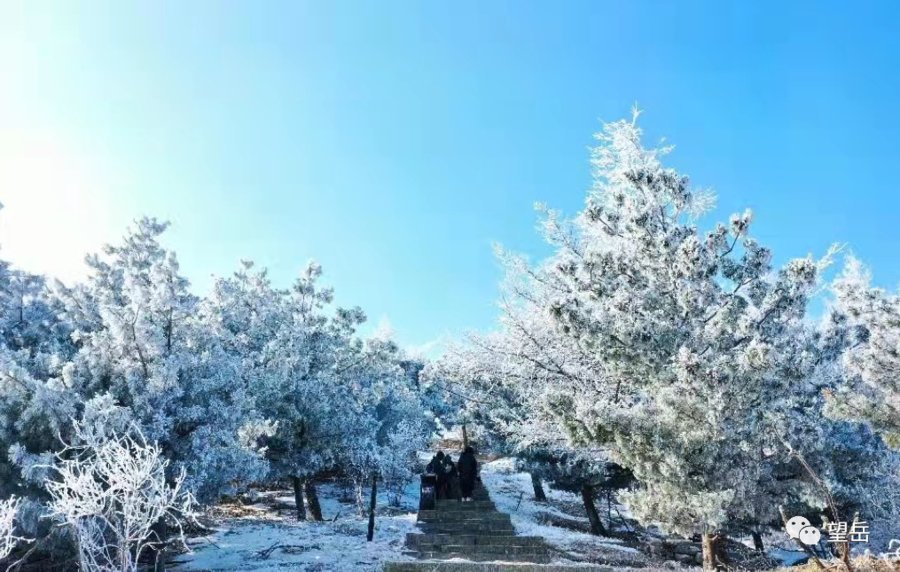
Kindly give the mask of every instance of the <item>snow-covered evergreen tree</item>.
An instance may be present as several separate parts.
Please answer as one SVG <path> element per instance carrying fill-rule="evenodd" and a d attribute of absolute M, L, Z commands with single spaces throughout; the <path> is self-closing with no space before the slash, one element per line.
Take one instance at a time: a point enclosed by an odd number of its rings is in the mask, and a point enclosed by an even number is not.
<path fill-rule="evenodd" d="M 328 310 L 333 292 L 319 284 L 322 268 L 311 262 L 289 290 L 274 289 L 266 273 L 248 263 L 231 278 L 219 280 L 207 306 L 218 316 L 217 328 L 229 352 L 242 358 L 242 371 L 265 429 L 259 433 L 256 444 L 263 448 L 275 476 L 293 480 L 299 518 L 305 517 L 303 494 L 312 505 L 316 502 L 312 479 L 324 471 L 339 470 L 353 477 L 361 487 L 375 471 L 393 483 L 409 478 L 407 461 L 426 434 L 421 400 L 401 362 L 403 357 L 390 339 L 359 340 L 356 331 L 366 318 L 359 308 Z"/>
<path fill-rule="evenodd" d="M 48 482 L 59 518 L 81 519 L 66 512 L 78 490 L 53 480 L 52 462 L 64 443 L 98 452 L 123 443 L 132 430 L 151 443 L 159 460 L 154 471 L 166 469 L 169 483 L 184 481 L 184 488 L 204 502 L 268 476 L 294 477 L 302 507 L 305 493 L 314 517 L 321 518 L 312 478 L 326 471 L 337 471 L 361 483 L 375 473 L 398 493 L 412 475 L 416 453 L 429 433 L 418 381 L 421 365 L 410 359 L 385 335 L 363 341 L 356 332 L 366 317 L 359 308 L 329 310 L 332 291 L 319 285 L 321 267 L 312 263 L 289 289 L 273 288 L 266 274 L 248 263 L 232 277 L 217 281 L 213 294 L 203 299 L 191 293 L 174 254 L 159 243 L 167 224 L 148 218 L 138 221 L 122 242 L 86 259 L 91 273 L 85 282 L 67 286 L 16 270 L 0 260 L 0 495 L 0 499 L 14 493 L 28 496 L 29 530 L 37 530 Z M 87 530 L 84 558 L 116 559 L 108 546 L 93 545 L 100 537 Z M 73 448 L 68 448 L 57 466 L 67 470 Z"/>
<path fill-rule="evenodd" d="M 332 299 L 330 290 L 316 291 L 315 281 L 321 270 L 312 264 L 294 286 L 293 293 L 274 289 L 265 270 L 257 270 L 247 261 L 233 277 L 218 280 L 207 305 L 211 314 L 215 315 L 214 326 L 229 353 L 241 361 L 240 372 L 262 421 L 254 437 L 255 444 L 262 447 L 275 476 L 292 478 L 299 496 L 298 509 L 303 510 L 301 486 L 303 481 L 330 465 L 333 453 L 324 409 L 330 401 L 325 394 L 330 388 L 320 375 L 331 365 L 324 333 L 327 319 L 320 309 Z"/>
<path fill-rule="evenodd" d="M 462 411 L 459 416 L 478 426 L 494 451 L 516 455 L 520 468 L 531 473 L 536 497 L 543 495 L 542 482 L 581 494 L 594 534 L 605 534 L 606 530 L 595 508 L 594 495 L 599 488 L 618 488 L 622 483 L 612 483 L 611 476 L 624 474 L 620 467 L 611 462 L 607 451 L 578 437 L 556 412 L 560 407 L 572 407 L 571 390 L 573 385 L 596 388 L 598 384 L 589 354 L 581 350 L 569 339 L 559 334 L 546 311 L 546 284 L 531 279 L 522 260 L 505 256 L 510 269 L 510 279 L 505 286 L 500 329 L 488 335 L 470 335 L 466 344 L 452 344 L 445 355 L 425 368 L 424 377 L 450 397 Z"/>
<path fill-rule="evenodd" d="M 12 494 L 35 494 L 39 489 L 40 479 L 36 478 L 31 487 L 24 482 L 18 462 L 29 458 L 33 460 L 58 446 L 57 435 L 66 434 L 69 420 L 77 414 L 81 399 L 64 378 L 65 367 L 77 349 L 70 337 L 71 329 L 66 321 L 59 318 L 60 304 L 43 278 L 8 266 L 5 262 L 0 262 L 0 496 Z"/>
<path fill-rule="evenodd" d="M 146 218 L 139 221 L 120 245 L 107 245 L 104 254 L 87 257 L 91 272 L 87 283 L 65 289 L 60 295 L 79 350 L 63 371 L 63 383 L 80 395 L 83 402 L 105 394 L 152 440 L 158 442 L 173 471 L 187 470 L 187 487 L 201 499 L 211 499 L 237 485 L 262 476 L 265 466 L 256 452 L 241 445 L 238 432 L 252 412 L 253 404 L 240 373 L 240 358 L 229 354 L 212 330 L 198 298 L 189 292 L 187 280 L 180 274 L 175 254 L 161 247 L 158 238 L 168 225 Z"/>
<path fill-rule="evenodd" d="M 581 213 L 571 222 L 545 208 L 544 233 L 556 252 L 538 266 L 501 251 L 508 272 L 498 332 L 471 338 L 468 345 L 452 350 L 427 371 L 433 379 L 455 380 L 466 407 L 487 418 L 488 424 L 524 451 L 568 450 L 573 457 L 607 454 L 637 477 L 641 486 L 624 497 L 637 518 L 683 535 L 703 534 L 707 567 L 714 565 L 715 544 L 721 533 L 776 520 L 778 503 L 801 503 L 819 508 L 824 503 L 798 462 L 800 454 L 836 485 L 856 479 L 839 471 L 839 461 L 828 453 L 840 442 L 859 459 L 878 458 L 877 447 L 855 426 L 821 422 L 822 390 L 834 385 L 833 365 L 840 353 L 832 338 L 824 338 L 804 322 L 807 302 L 816 287 L 822 260 L 797 259 L 774 271 L 770 252 L 749 236 L 752 214 L 748 211 L 703 233 L 694 221 L 713 204 L 711 194 L 694 191 L 685 177 L 661 164 L 668 149 L 645 149 L 635 120 L 605 125 L 592 156 L 595 184 Z"/>
<path fill-rule="evenodd" d="M 383 332 L 348 348 L 339 382 L 347 394 L 353 396 L 353 400 L 343 402 L 345 407 L 340 413 L 348 419 L 353 429 L 344 443 L 341 458 L 342 468 L 355 482 L 359 509 L 362 513 L 365 504 L 363 492 L 373 477 L 381 479 L 396 499 L 417 468 L 415 453 L 423 448 L 429 434 L 429 426 L 421 395 L 407 372 L 401 365 L 407 360 L 388 334 Z"/>
<path fill-rule="evenodd" d="M 900 335 L 900 296 L 870 285 L 870 275 L 857 259 L 850 257 L 843 272 L 833 284 L 834 297 L 828 327 L 833 333 L 838 331 L 846 346 L 842 362 L 845 382 L 829 395 L 829 413 L 836 417 L 866 422 L 882 435 L 888 443 L 900 449 Z"/>
<path fill-rule="evenodd" d="M 545 228 L 558 253 L 543 271 L 561 285 L 548 309 L 562 332 L 590 352 L 599 364 L 607 399 L 587 403 L 573 392 L 576 407 L 559 411 L 587 439 L 609 444 L 616 460 L 633 471 L 643 485 L 625 498 L 633 511 L 642 520 L 682 534 L 703 534 L 705 566 L 714 565 L 715 538 L 734 520 L 770 517 L 779 499 L 759 495 L 760 483 L 772 480 L 775 468 L 782 463 L 783 440 L 792 438 L 776 431 L 772 420 L 789 410 L 792 388 L 806 381 L 815 365 L 816 354 L 801 335 L 807 299 L 816 284 L 818 267 L 813 258 L 795 259 L 773 274 L 770 252 L 749 236 L 752 214 L 748 211 L 702 233 L 692 218 L 710 203 L 707 196 L 693 192 L 686 178 L 660 163 L 666 149 L 646 150 L 641 144 L 641 132 L 634 120 L 605 125 L 592 156 L 595 184 L 585 208 L 570 225 L 549 212 Z"/>

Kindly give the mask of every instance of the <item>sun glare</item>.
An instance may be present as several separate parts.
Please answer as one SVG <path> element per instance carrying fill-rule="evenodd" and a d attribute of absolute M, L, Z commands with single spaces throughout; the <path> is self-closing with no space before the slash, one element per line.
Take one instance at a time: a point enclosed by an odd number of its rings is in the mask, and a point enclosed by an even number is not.
<path fill-rule="evenodd" d="M 5 259 L 12 261 L 14 265 L 69 281 L 83 277 L 85 272 L 84 257 L 88 252 L 95 251 L 108 239 L 110 205 L 104 197 L 105 186 L 96 170 L 85 157 L 54 138 L 19 133 L 0 137 L 0 201 L 4 205 L 0 215 L 0 248 Z"/>

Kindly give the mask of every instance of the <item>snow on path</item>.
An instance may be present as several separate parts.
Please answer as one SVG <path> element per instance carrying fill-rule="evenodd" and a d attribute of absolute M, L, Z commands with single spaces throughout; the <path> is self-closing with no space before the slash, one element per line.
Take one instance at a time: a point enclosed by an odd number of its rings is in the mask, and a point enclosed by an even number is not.
<path fill-rule="evenodd" d="M 354 505 L 337 502 L 339 492 L 335 487 L 321 486 L 319 491 L 325 522 L 295 522 L 290 511 L 278 512 L 263 504 L 250 505 L 250 516 L 222 518 L 217 521 L 218 531 L 207 538 L 193 538 L 188 542 L 194 552 L 178 557 L 180 564 L 173 569 L 179 572 L 196 571 L 253 571 L 284 570 L 318 572 L 333 571 L 366 572 L 380 571 L 382 562 L 408 559 L 402 553 L 406 533 L 415 530 L 418 484 L 408 487 L 401 511 L 389 511 L 396 514 L 377 514 L 374 542 L 366 542 L 367 519 L 359 516 Z M 384 511 L 387 504 L 387 494 L 378 493 L 379 511 Z M 292 501 L 292 497 L 280 492 L 273 497 L 279 501 Z M 264 552 L 276 545 L 281 545 L 266 556 Z"/>
<path fill-rule="evenodd" d="M 179 557 L 175 572 L 221 572 L 283 570 L 314 572 L 336 571 L 359 572 L 379 572 L 383 562 L 411 559 L 403 554 L 406 533 L 416 531 L 416 512 L 418 500 L 418 482 L 413 482 L 405 489 L 402 510 L 387 510 L 387 493 L 379 491 L 375 538 L 370 544 L 365 540 L 367 520 L 358 516 L 354 504 L 339 502 L 340 492 L 337 486 L 323 484 L 318 490 L 326 523 L 294 522 L 292 510 L 279 511 L 262 502 L 244 508 L 244 516 L 217 518 L 218 531 L 208 537 L 190 539 L 193 552 Z M 547 488 L 548 503 L 535 502 L 529 474 L 515 471 L 512 459 L 505 458 L 482 465 L 481 476 L 498 510 L 509 514 L 518 534 L 540 536 L 560 552 L 559 563 L 588 560 L 631 564 L 646 563 L 646 555 L 614 538 L 605 538 L 540 522 L 542 514 L 570 520 L 587 522 L 586 515 L 564 512 L 559 506 L 580 506 L 580 495 Z M 260 494 L 260 498 L 287 507 L 293 503 L 290 491 Z M 276 545 L 282 545 L 266 557 L 264 552 Z"/>
<path fill-rule="evenodd" d="M 549 503 L 540 503 L 534 500 L 533 488 L 529 473 L 516 471 L 513 458 L 502 458 L 482 465 L 480 474 L 492 500 L 500 511 L 508 513 L 518 534 L 543 537 L 547 543 L 569 557 L 580 560 L 588 554 L 613 553 L 613 559 L 640 562 L 646 561 L 646 556 L 634 548 L 622 544 L 621 539 L 601 537 L 540 522 L 541 515 L 550 515 L 573 521 L 589 522 L 585 514 L 575 515 L 565 512 L 554 506 L 553 501 L 581 506 L 581 497 L 575 494 L 545 487 Z"/>

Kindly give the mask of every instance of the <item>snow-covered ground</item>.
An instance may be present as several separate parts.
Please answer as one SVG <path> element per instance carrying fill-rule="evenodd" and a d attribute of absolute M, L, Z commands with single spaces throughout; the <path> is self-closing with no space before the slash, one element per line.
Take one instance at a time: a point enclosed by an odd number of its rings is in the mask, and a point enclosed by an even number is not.
<path fill-rule="evenodd" d="M 289 491 L 262 494 L 258 502 L 237 508 L 220 507 L 213 516 L 218 531 L 207 537 L 192 538 L 189 543 L 193 552 L 180 556 L 175 571 L 210 571 L 267 570 L 367 572 L 381 570 L 381 563 L 390 560 L 405 560 L 402 551 L 406 533 L 414 530 L 418 500 L 418 483 L 411 483 L 404 493 L 401 509 L 389 507 L 387 492 L 379 491 L 374 541 L 366 542 L 367 519 L 359 515 L 353 502 L 339 502 L 343 492 L 335 485 L 323 485 L 318 488 L 325 522 L 296 522 L 291 507 L 293 498 Z"/>
<path fill-rule="evenodd" d="M 217 530 L 209 536 L 191 538 L 190 543 L 193 552 L 180 556 L 175 571 L 205 571 L 272 570 L 369 572 L 380 570 L 383 562 L 409 559 L 403 553 L 406 532 L 415 532 L 418 497 L 418 482 L 412 482 L 405 490 L 400 508 L 389 507 L 387 491 L 379 491 L 375 538 L 373 542 L 366 542 L 367 519 L 359 515 L 346 490 L 334 484 L 320 485 L 319 492 L 325 522 L 295 522 L 291 491 L 262 492 L 252 505 L 221 505 L 211 515 Z M 588 562 L 639 567 L 651 565 L 651 559 L 641 551 L 616 538 L 598 537 L 576 528 L 588 529 L 588 521 L 579 495 L 545 487 L 548 503 L 535 502 L 529 474 L 515 471 L 512 459 L 504 458 L 482 465 L 481 476 L 498 509 L 509 514 L 518 534 L 543 537 L 556 551 L 554 560 L 559 563 Z M 425 460 L 432 454 L 424 453 L 420 456 Z M 567 527 L 557 525 L 562 522 L 569 523 Z"/>
<path fill-rule="evenodd" d="M 580 495 L 545 487 L 547 503 L 534 501 L 534 493 L 529 473 L 515 471 L 513 458 L 503 458 L 482 465 L 481 477 L 489 493 L 499 510 L 509 514 L 518 534 L 544 537 L 547 543 L 558 551 L 556 561 L 560 563 L 573 562 L 598 562 L 628 566 L 640 566 L 648 563 L 649 558 L 640 551 L 614 538 L 600 537 L 584 532 L 550 524 L 548 517 L 588 526 L 588 520 L 584 512 Z"/>

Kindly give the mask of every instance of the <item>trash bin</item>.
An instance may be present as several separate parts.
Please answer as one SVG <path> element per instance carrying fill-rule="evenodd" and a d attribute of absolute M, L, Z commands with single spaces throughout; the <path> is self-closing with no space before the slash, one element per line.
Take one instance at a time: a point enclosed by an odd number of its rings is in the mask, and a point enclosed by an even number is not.
<path fill-rule="evenodd" d="M 434 510 L 435 508 L 437 478 L 435 474 L 423 474 L 421 477 L 419 510 Z"/>

